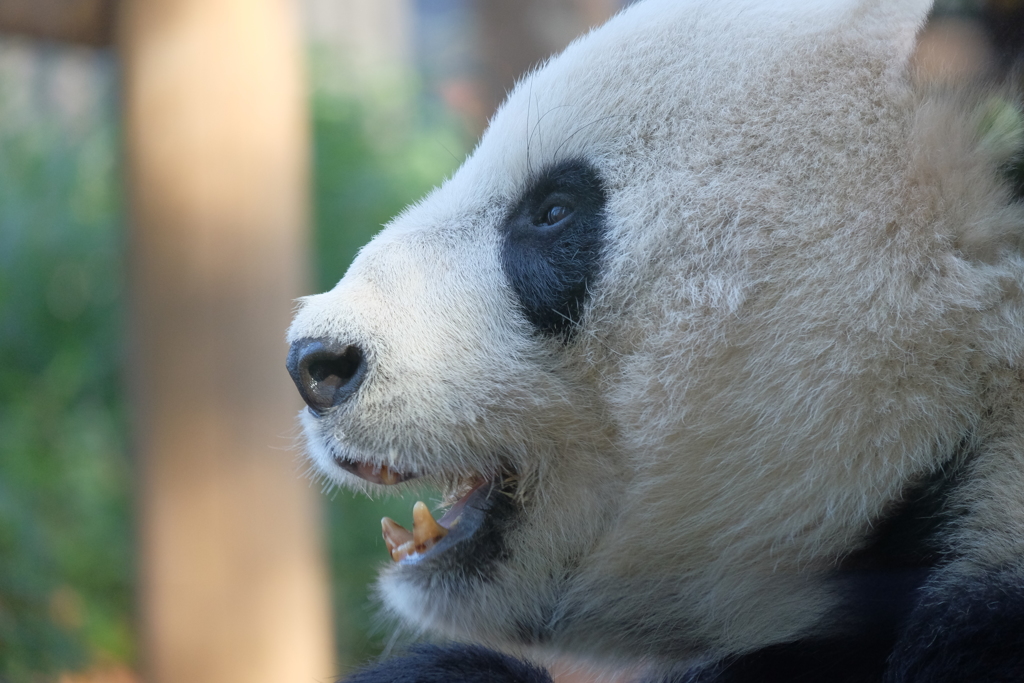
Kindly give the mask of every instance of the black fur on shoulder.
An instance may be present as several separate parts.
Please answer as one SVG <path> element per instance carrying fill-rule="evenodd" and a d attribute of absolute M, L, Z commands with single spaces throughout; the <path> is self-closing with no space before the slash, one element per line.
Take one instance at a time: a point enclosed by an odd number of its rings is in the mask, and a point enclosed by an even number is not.
<path fill-rule="evenodd" d="M 933 591 L 925 589 L 924 597 L 912 615 L 891 659 L 885 683 L 1017 683 L 1024 681 L 1024 578 L 1019 569 L 985 573 Z"/>
<path fill-rule="evenodd" d="M 552 679 L 545 670 L 524 661 L 479 646 L 457 645 L 441 646 L 424 645 L 413 648 L 407 655 L 388 659 L 360 670 L 343 679 L 343 683 L 552 683 Z"/>
<path fill-rule="evenodd" d="M 808 641 L 773 646 L 709 666 L 692 669 L 680 678 L 666 679 L 660 683 L 877 683 L 881 680 L 890 642 L 884 633 L 877 638 L 865 637 L 855 639 Z"/>

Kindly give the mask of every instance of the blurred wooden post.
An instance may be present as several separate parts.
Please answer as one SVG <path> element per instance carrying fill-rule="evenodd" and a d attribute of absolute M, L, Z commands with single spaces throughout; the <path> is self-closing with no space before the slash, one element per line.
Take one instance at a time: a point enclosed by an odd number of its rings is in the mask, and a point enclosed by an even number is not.
<path fill-rule="evenodd" d="M 294 298 L 305 290 L 307 128 L 297 10 L 289 0 L 121 0 L 118 29 L 123 68 L 125 142 L 130 203 L 130 361 L 138 470 L 139 593 L 143 675 L 152 683 L 308 683 L 329 679 L 336 672 L 331 657 L 330 602 L 320 536 L 319 489 L 300 476 L 305 466 L 290 449 L 299 402 L 283 367 L 286 350 L 283 340 Z"/>

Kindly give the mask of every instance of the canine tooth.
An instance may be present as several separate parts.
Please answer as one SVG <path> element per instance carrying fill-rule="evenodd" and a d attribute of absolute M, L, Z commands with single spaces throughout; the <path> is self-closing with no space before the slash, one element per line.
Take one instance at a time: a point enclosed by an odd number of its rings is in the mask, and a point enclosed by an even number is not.
<path fill-rule="evenodd" d="M 386 465 L 382 465 L 378 475 L 382 484 L 393 485 L 402 482 L 402 476 L 393 471 Z"/>
<path fill-rule="evenodd" d="M 441 526 L 435 521 L 426 505 L 422 502 L 417 502 L 413 509 L 413 532 L 409 531 L 390 518 L 385 517 L 381 520 L 382 526 L 382 534 L 392 559 L 397 562 L 411 555 L 424 552 L 430 548 L 447 535 L 448 530 Z"/>
<path fill-rule="evenodd" d="M 413 531 L 412 535 L 416 552 L 424 552 L 447 535 L 448 530 L 441 526 L 435 521 L 426 505 L 421 500 L 414 505 L 413 512 Z"/>
<path fill-rule="evenodd" d="M 384 517 L 381 521 L 382 525 L 382 534 L 392 559 L 396 562 L 413 553 L 415 544 L 413 534 L 388 517 Z"/>

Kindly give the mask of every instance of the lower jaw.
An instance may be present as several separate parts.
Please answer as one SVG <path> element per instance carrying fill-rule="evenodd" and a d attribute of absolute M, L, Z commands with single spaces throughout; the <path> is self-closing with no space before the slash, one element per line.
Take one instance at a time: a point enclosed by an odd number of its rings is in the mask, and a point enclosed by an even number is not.
<path fill-rule="evenodd" d="M 492 576 L 500 563 L 508 559 L 506 537 L 523 512 L 521 504 L 515 495 L 515 483 L 499 477 L 489 481 L 479 481 L 465 492 L 440 519 L 440 525 L 446 528 L 446 534 L 423 551 L 410 554 L 397 562 L 396 571 L 409 573 L 409 578 L 416 576 L 433 583 L 435 576 L 454 576 L 475 581 Z"/>

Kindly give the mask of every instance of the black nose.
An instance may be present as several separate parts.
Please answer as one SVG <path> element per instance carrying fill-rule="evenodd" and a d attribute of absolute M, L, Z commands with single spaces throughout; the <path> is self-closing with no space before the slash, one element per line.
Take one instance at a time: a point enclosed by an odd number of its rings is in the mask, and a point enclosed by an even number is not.
<path fill-rule="evenodd" d="M 359 347 L 354 345 L 341 346 L 328 340 L 303 338 L 292 343 L 286 364 L 287 368 L 301 395 L 312 413 L 319 417 L 324 411 L 345 401 L 357 390 L 366 373 L 365 355 Z"/>

